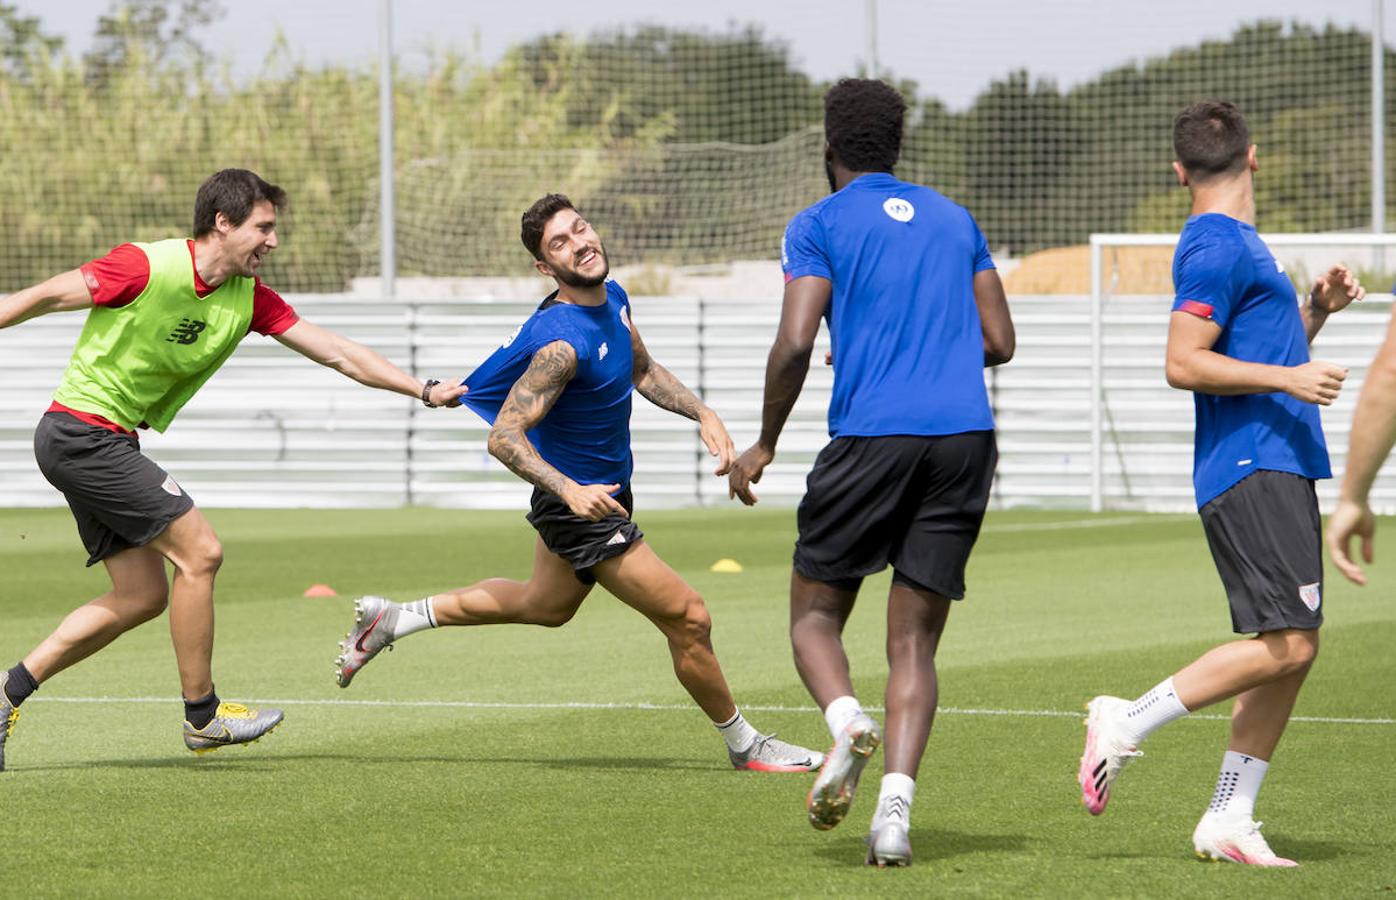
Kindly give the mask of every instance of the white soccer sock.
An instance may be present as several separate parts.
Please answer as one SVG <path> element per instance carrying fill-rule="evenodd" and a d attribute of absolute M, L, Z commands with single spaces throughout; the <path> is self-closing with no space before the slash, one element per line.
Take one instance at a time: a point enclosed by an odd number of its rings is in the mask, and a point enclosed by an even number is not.
<path fill-rule="evenodd" d="M 732 718 L 724 723 L 714 723 L 730 750 L 737 752 L 741 752 L 749 748 L 757 738 L 759 734 L 744 718 L 738 709 Z"/>
<path fill-rule="evenodd" d="M 394 641 L 402 637 L 430 628 L 438 628 L 434 613 L 432 598 L 428 597 L 421 600 L 406 604 L 397 604 L 398 610 L 398 615 L 394 624 L 392 637 Z"/>
<path fill-rule="evenodd" d="M 1136 744 L 1142 741 L 1157 729 L 1170 722 L 1187 715 L 1189 711 L 1178 698 L 1173 682 L 1172 675 L 1134 701 L 1125 713 L 1125 726 L 1132 734 Z"/>
<path fill-rule="evenodd" d="M 1207 811 L 1207 815 L 1243 816 L 1253 818 L 1256 798 L 1268 769 L 1268 762 L 1252 756 L 1227 750 L 1224 756 L 1213 797 Z"/>
<path fill-rule="evenodd" d="M 838 738 L 852 719 L 863 713 L 862 707 L 857 699 L 852 696 L 841 696 L 830 702 L 824 711 L 826 722 L 834 738 Z"/>
<path fill-rule="evenodd" d="M 899 773 L 889 773 L 882 777 L 878 803 L 874 815 L 872 827 L 875 831 L 889 819 L 898 819 L 909 828 L 910 810 L 915 795 L 916 785 L 914 779 L 907 775 Z"/>

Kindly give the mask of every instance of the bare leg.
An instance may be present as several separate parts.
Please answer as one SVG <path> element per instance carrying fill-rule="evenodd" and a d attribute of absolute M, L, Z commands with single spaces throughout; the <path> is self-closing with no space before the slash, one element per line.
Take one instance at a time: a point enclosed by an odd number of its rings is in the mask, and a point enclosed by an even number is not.
<path fill-rule="evenodd" d="M 654 553 L 647 543 L 640 541 L 620 556 L 606 560 L 594 567 L 598 582 L 620 600 L 643 614 L 657 626 L 667 639 L 676 676 L 690 695 L 715 724 L 725 722 L 736 714 L 736 706 L 711 644 L 711 620 L 705 605 L 696 591 Z"/>
<path fill-rule="evenodd" d="M 842 632 L 856 602 L 857 592 L 841 589 L 829 584 L 811 579 L 792 571 L 790 608 L 791 612 L 790 632 L 796 667 L 804 684 L 822 710 L 838 697 L 854 695 L 847 658 L 841 639 Z"/>
<path fill-rule="evenodd" d="M 147 546 L 171 561 L 175 568 L 170 598 L 170 627 L 184 698 L 192 700 L 204 697 L 213 692 L 211 662 L 214 634 L 214 614 L 213 599 L 214 581 L 223 559 L 221 544 L 209 523 L 197 508 L 192 508 L 173 522 Z"/>
<path fill-rule="evenodd" d="M 1237 695 L 1233 708 L 1229 750 L 1267 761 L 1271 759 L 1288 722 L 1297 698 L 1317 652 L 1318 631 L 1289 632 L 1286 642 L 1293 645 L 1295 653 L 1302 658 L 1306 656 L 1305 647 L 1308 637 L 1312 642 L 1307 653 L 1308 663 L 1301 668 L 1266 684 L 1258 686 Z"/>
<path fill-rule="evenodd" d="M 540 537 L 536 541 L 533 571 L 528 581 L 522 582 L 499 578 L 488 579 L 466 587 L 436 595 L 432 598 L 434 615 L 439 626 L 517 623 L 557 627 L 570 620 L 591 589 L 578 579 L 569 563 L 547 549 Z"/>
<path fill-rule="evenodd" d="M 159 615 L 166 608 L 169 592 L 164 559 L 159 553 L 147 547 L 127 549 L 103 561 L 112 582 L 112 590 L 71 612 L 53 633 L 24 658 L 24 664 L 37 681 L 42 682 L 105 647 L 122 634 Z"/>
<path fill-rule="evenodd" d="M 1174 685 L 1180 702 L 1191 712 L 1261 686 L 1288 679 L 1297 674 L 1301 676 L 1293 690 L 1296 695 L 1298 687 L 1318 652 L 1318 631 L 1288 629 L 1260 634 L 1256 638 L 1236 641 L 1214 648 L 1173 676 Z M 1273 698 L 1284 704 L 1282 691 Z M 1286 703 L 1292 707 L 1292 696 Z"/>
<path fill-rule="evenodd" d="M 885 772 L 905 774 L 914 779 L 928 739 L 938 700 L 938 687 L 935 656 L 952 601 L 938 594 L 900 582 L 894 582 L 890 590 L 887 623 L 887 655 L 890 669 L 886 692 Z"/>

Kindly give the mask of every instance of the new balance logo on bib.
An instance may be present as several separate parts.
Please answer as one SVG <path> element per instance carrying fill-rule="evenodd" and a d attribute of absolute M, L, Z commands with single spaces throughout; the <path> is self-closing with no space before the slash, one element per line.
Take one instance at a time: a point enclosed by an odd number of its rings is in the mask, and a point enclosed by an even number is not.
<path fill-rule="evenodd" d="M 185 318 L 179 323 L 166 339 L 167 342 L 173 342 L 183 345 L 190 345 L 196 342 L 199 336 L 207 327 L 207 322 Z"/>

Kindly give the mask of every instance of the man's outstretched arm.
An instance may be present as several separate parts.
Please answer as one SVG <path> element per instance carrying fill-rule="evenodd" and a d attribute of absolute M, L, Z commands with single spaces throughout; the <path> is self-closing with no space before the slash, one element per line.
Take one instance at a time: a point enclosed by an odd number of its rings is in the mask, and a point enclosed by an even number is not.
<path fill-rule="evenodd" d="M 366 386 L 392 391 L 412 397 L 421 397 L 435 406 L 460 406 L 459 397 L 466 392 L 463 385 L 435 384 L 424 398 L 424 384 L 372 349 L 327 329 L 302 319 L 281 333 L 274 336 L 276 340 L 315 362 L 333 369 Z"/>
<path fill-rule="evenodd" d="M 608 514 L 627 515 L 625 508 L 609 494 L 621 485 L 580 485 L 545 461 L 527 438 L 527 432 L 541 422 L 576 373 L 577 359 L 575 350 L 568 342 L 558 340 L 542 347 L 534 354 L 528 367 L 511 388 L 489 433 L 487 446 L 490 453 L 523 479 L 560 497 L 576 515 L 596 522 Z"/>
<path fill-rule="evenodd" d="M 768 355 L 763 403 L 762 428 L 757 442 L 736 460 L 729 476 L 729 497 L 739 498 L 745 505 L 753 505 L 758 499 L 749 485 L 759 482 L 765 467 L 772 461 L 780 434 L 801 391 L 809 368 L 809 360 L 818 329 L 832 296 L 832 282 L 818 276 L 803 276 L 786 283 L 781 316 L 776 339 Z"/>
<path fill-rule="evenodd" d="M 736 455 L 730 436 L 720 417 L 675 376 L 650 356 L 637 328 L 632 321 L 631 334 L 633 357 L 633 381 L 637 391 L 655 405 L 697 421 L 700 426 L 700 436 L 711 455 L 719 459 L 715 474 L 720 476 L 728 473 Z"/>
<path fill-rule="evenodd" d="M 0 328 L 9 327 L 32 318 L 54 312 L 73 311 L 90 308 L 94 305 L 93 300 L 81 271 L 74 269 L 52 277 L 41 283 L 21 290 L 0 299 Z"/>

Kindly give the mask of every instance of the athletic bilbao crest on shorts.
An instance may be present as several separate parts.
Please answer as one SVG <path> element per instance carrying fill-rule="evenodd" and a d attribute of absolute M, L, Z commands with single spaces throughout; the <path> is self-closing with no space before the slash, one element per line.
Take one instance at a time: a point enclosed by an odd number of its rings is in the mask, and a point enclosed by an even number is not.
<path fill-rule="evenodd" d="M 182 495 L 182 490 L 172 476 L 168 475 L 161 485 L 161 488 L 171 495 L 178 497 Z"/>
<path fill-rule="evenodd" d="M 1299 586 L 1299 598 L 1311 612 L 1316 612 L 1321 604 L 1320 587 L 1319 583 L 1304 585 Z"/>

